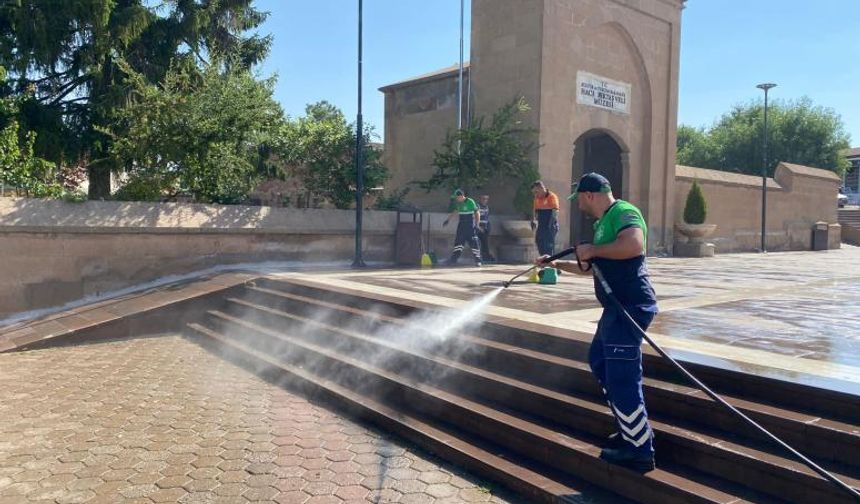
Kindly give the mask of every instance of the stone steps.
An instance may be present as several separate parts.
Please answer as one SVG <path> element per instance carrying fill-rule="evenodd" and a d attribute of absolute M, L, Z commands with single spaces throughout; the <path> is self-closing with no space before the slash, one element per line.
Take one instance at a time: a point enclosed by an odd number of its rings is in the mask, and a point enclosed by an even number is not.
<path fill-rule="evenodd" d="M 512 462 L 467 440 L 465 436 L 451 429 L 426 423 L 415 417 L 344 387 L 334 381 L 308 372 L 301 368 L 284 362 L 252 347 L 193 322 L 188 327 L 189 334 L 212 346 L 214 350 L 233 360 L 238 361 L 273 380 L 335 405 L 348 414 L 373 422 L 388 432 L 398 435 L 427 449 L 452 462 L 468 467 L 474 471 L 495 481 L 503 481 L 511 488 L 536 502 L 557 503 L 578 503 L 583 494 L 580 485 L 572 486 L 571 481 L 564 482 L 547 475 L 548 470 L 534 470 Z M 599 495 L 599 489 L 589 493 Z"/>
<path fill-rule="evenodd" d="M 838 221 L 842 228 L 842 241 L 856 245 L 860 245 L 860 209 L 838 209 Z"/>
<path fill-rule="evenodd" d="M 401 359 L 409 360 L 409 366 L 402 371 L 417 379 L 423 376 L 444 376 L 440 386 L 463 393 L 476 400 L 491 399 L 491 403 L 500 407 L 510 407 L 521 412 L 540 416 L 543 420 L 586 431 L 598 438 L 603 436 L 605 427 L 612 424 L 612 417 L 599 397 L 581 398 L 556 392 L 444 358 L 405 348 L 310 319 L 296 316 L 232 298 L 232 310 L 241 320 L 250 316 L 270 327 L 278 327 L 284 330 L 314 327 L 314 337 L 330 345 L 336 345 L 346 338 L 357 340 L 345 350 L 349 353 L 378 355 L 383 352 L 397 368 Z M 706 430 L 683 430 L 666 422 L 655 421 L 654 427 L 671 458 L 686 462 L 719 444 L 733 455 L 739 453 L 746 457 L 742 460 L 732 460 L 735 480 L 744 484 L 749 477 L 762 478 L 768 476 L 756 468 L 761 460 L 768 458 L 769 454 L 716 437 L 720 433 L 710 433 Z M 787 461 L 780 461 L 795 471 L 793 478 L 802 477 L 806 467 Z M 782 488 L 791 487 L 796 480 L 779 482 Z M 718 449 L 712 449 L 710 456 L 725 457 Z M 702 441 L 711 446 L 696 446 Z"/>
<path fill-rule="evenodd" d="M 579 360 L 562 357 L 473 335 L 462 335 L 457 344 L 435 348 L 437 355 L 456 358 L 462 363 L 555 392 L 579 394 L 594 399 L 603 407 L 602 394 L 592 378 L 587 364 Z M 800 449 L 812 456 L 829 461 L 856 460 L 860 472 L 860 439 L 856 426 L 839 420 L 808 414 L 764 404 L 759 398 L 750 395 L 746 398 L 724 395 L 732 404 L 767 428 L 792 441 Z M 652 413 L 679 420 L 694 418 L 707 429 L 722 430 L 735 430 L 742 425 L 701 392 L 685 385 L 651 377 L 646 363 L 645 391 Z M 336 305 L 281 291 L 257 288 L 250 288 L 246 295 L 248 299 L 265 306 L 274 306 L 293 314 L 294 323 L 313 325 L 314 321 L 296 321 L 297 316 L 307 316 L 325 309 L 330 310 L 327 317 L 344 326 L 362 328 L 355 318 L 363 319 L 366 315 L 353 308 L 337 309 Z M 369 331 L 379 330 L 387 325 L 403 324 L 402 320 L 380 314 L 374 316 L 374 324 L 363 328 Z M 476 352 L 458 352 L 459 342 L 466 344 Z M 749 437 L 750 433 L 743 430 L 738 435 Z M 271 322 L 285 323 L 284 319 Z"/>
<path fill-rule="evenodd" d="M 842 225 L 851 225 L 855 227 L 860 226 L 860 209 L 839 209 L 838 212 L 838 222 Z"/>
<path fill-rule="evenodd" d="M 749 401 L 762 407 L 777 406 L 774 416 L 781 417 L 790 409 L 795 417 L 807 425 L 828 426 L 835 422 L 837 430 L 860 425 L 860 402 L 852 395 L 790 382 L 687 362 L 686 367 L 710 387 L 722 394 Z M 547 326 L 536 327 L 532 324 L 508 319 L 491 320 L 470 332 L 470 337 L 512 346 L 518 355 L 526 355 L 531 351 L 552 359 L 560 358 L 582 365 L 586 362 L 592 336 Z M 260 279 L 250 292 L 261 289 L 314 300 L 327 310 L 329 316 L 344 316 L 339 313 L 345 308 L 355 313 L 366 314 L 366 307 L 371 301 L 360 295 L 321 288 L 316 284 L 295 279 L 285 282 Z M 676 386 L 687 387 L 673 367 L 648 346 L 643 345 L 643 365 L 646 377 L 663 380 Z M 374 318 L 401 319 L 422 311 L 407 304 L 372 298 Z M 564 367 L 556 373 L 543 366 L 541 373 L 535 375 L 529 367 L 522 369 L 511 365 L 510 356 L 504 355 L 504 362 L 507 372 L 529 375 L 552 386 L 564 383 Z M 292 305 L 292 309 L 314 314 L 319 308 L 299 303 Z M 698 393 L 688 387 L 685 395 L 706 397 L 703 393 Z M 590 389 L 596 391 L 598 387 L 594 384 Z"/>
<path fill-rule="evenodd" d="M 647 373 L 645 392 L 653 422 L 659 469 L 643 475 L 602 462 L 598 457 L 602 440 L 613 430 L 613 421 L 583 359 L 587 343 L 566 334 L 541 334 L 489 323 L 452 341 L 417 344 L 403 331 L 413 328 L 403 320 L 417 309 L 403 305 L 374 302 L 346 293 L 311 288 L 299 283 L 262 280 L 229 298 L 221 309 L 208 312 L 202 323 L 189 326 L 189 333 L 210 340 L 251 362 L 293 377 L 343 404 L 363 405 L 362 414 L 384 426 L 398 425 L 396 432 L 455 462 L 541 502 L 571 502 L 574 495 L 603 495 L 596 487 L 637 502 L 854 502 L 849 497 L 802 465 L 784 457 L 721 412 L 710 399 L 688 387 L 666 379 L 664 370 L 655 365 L 655 375 Z M 860 484 L 860 432 L 851 411 L 836 419 L 779 405 L 774 393 L 809 393 L 809 389 L 782 384 L 771 389 L 768 401 L 757 401 L 762 382 L 739 397 L 729 396 L 729 401 L 854 485 Z M 808 400 L 812 410 L 843 398 L 821 391 L 828 400 Z M 739 374 L 728 376 L 710 372 L 739 389 Z M 506 462 L 501 466 L 488 453 Z"/>
<path fill-rule="evenodd" d="M 599 449 L 595 439 L 560 434 L 527 421 L 429 386 L 416 383 L 400 375 L 388 372 L 317 345 L 310 344 L 218 312 L 213 314 L 234 331 L 241 328 L 253 335 L 253 341 L 239 342 L 235 335 L 224 336 L 225 325 L 220 330 L 194 325 L 190 328 L 201 334 L 228 344 L 231 349 L 278 366 L 283 370 L 305 370 L 309 358 L 325 368 L 325 374 L 335 376 L 336 391 L 349 390 L 356 402 L 363 404 L 392 404 L 382 422 L 404 417 L 426 436 L 425 425 L 447 432 L 463 446 L 465 451 L 476 452 L 482 445 L 471 441 L 477 436 L 498 458 L 512 462 L 510 473 L 500 475 L 500 481 L 514 488 L 521 486 L 539 487 L 536 481 L 529 479 L 523 482 L 512 481 L 521 473 L 538 473 L 542 464 L 563 471 L 559 476 L 547 478 L 551 487 L 566 487 L 562 494 L 541 489 L 532 499 L 542 502 L 570 502 L 569 498 L 591 494 L 589 485 L 577 480 L 585 478 L 639 502 L 667 504 L 674 503 L 729 503 L 738 501 L 738 495 L 711 488 L 690 479 L 689 473 L 679 474 L 660 469 L 643 476 L 605 463 L 598 458 Z M 260 333 L 272 337 L 278 349 L 290 355 L 283 355 L 262 344 Z M 305 377 L 306 381 L 323 382 L 318 370 Z M 472 472 L 476 467 L 465 465 Z"/>

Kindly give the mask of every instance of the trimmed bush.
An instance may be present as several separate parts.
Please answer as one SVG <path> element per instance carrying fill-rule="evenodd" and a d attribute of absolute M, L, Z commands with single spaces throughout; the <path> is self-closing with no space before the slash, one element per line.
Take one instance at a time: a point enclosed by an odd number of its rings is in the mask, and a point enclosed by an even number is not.
<path fill-rule="evenodd" d="M 704 224 L 707 216 L 707 205 L 701 188 L 695 180 L 687 196 L 683 215 L 684 221 L 688 224 Z"/>

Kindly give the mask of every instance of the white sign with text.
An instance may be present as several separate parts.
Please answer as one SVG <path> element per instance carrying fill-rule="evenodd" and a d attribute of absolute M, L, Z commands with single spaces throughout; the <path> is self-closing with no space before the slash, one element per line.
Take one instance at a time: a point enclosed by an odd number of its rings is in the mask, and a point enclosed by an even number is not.
<path fill-rule="evenodd" d="M 577 103 L 595 107 L 614 112 L 629 115 L 630 108 L 631 84 L 609 79 L 580 70 L 577 74 Z"/>

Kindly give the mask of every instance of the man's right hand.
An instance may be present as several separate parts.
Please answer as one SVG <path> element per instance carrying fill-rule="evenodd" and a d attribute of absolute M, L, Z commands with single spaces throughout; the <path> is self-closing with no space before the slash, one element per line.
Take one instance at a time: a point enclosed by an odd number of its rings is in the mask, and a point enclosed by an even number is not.
<path fill-rule="evenodd" d="M 446 219 L 442 224 L 443 227 L 447 226 L 449 224 L 449 220 Z"/>
<path fill-rule="evenodd" d="M 533 221 L 530 221 L 531 230 L 534 232 L 537 226 L 537 222 L 535 220 L 531 220 Z"/>
<path fill-rule="evenodd" d="M 543 266 L 547 265 L 547 259 L 549 259 L 550 255 L 544 255 L 535 260 L 535 265 L 538 266 Z"/>

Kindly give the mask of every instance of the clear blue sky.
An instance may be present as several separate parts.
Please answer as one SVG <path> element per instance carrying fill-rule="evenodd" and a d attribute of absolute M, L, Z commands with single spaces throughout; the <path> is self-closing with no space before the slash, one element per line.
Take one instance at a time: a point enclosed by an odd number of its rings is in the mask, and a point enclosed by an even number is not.
<path fill-rule="evenodd" d="M 681 51 L 679 123 L 705 127 L 733 105 L 761 96 L 755 85 L 767 81 L 779 84 L 771 93 L 774 98 L 793 99 L 808 95 L 816 104 L 833 108 L 841 115 L 855 147 L 860 144 L 860 0 L 689 0 L 683 14 Z M 301 115 L 306 104 L 325 99 L 342 108 L 351 121 L 356 112 L 357 1 L 341 0 L 288 1 L 280 0 L 257 0 L 258 7 L 272 14 L 261 31 L 275 35 L 272 53 L 261 69 L 262 75 L 279 74 L 276 97 L 289 115 Z M 456 63 L 459 57 L 459 0 L 364 0 L 364 117 L 382 135 L 384 107 L 379 87 Z M 469 4 L 466 0 L 466 59 L 468 55 Z"/>

